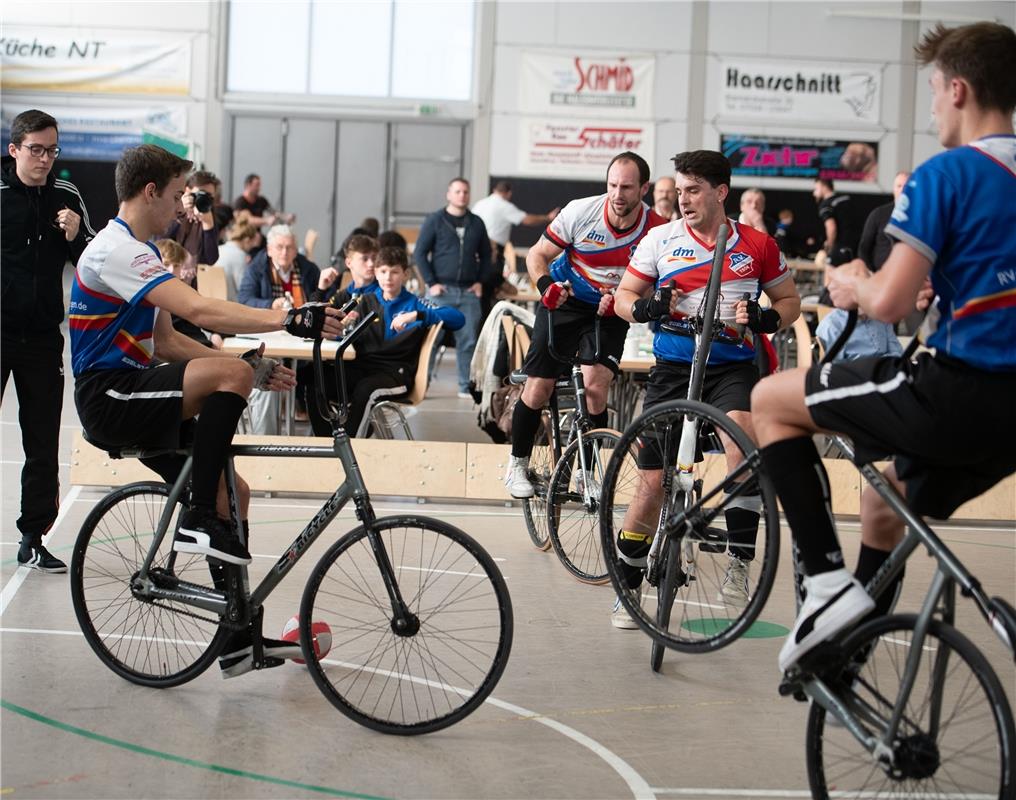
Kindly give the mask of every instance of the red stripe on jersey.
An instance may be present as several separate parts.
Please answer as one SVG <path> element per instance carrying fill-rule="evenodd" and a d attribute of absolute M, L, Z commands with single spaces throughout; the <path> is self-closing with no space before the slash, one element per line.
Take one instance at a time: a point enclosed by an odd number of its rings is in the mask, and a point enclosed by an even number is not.
<path fill-rule="evenodd" d="M 952 314 L 954 320 L 960 319 L 1003 308 L 1016 307 L 1016 288 L 1003 292 L 970 300 Z"/>
<path fill-rule="evenodd" d="M 639 216 L 636 222 L 624 230 L 624 232 L 619 231 L 610 221 L 608 213 L 609 199 L 603 204 L 603 216 L 604 222 L 615 238 L 619 238 L 630 233 L 633 230 L 642 226 L 643 222 L 644 208 L 640 202 L 639 209 Z"/>
<path fill-rule="evenodd" d="M 119 297 L 110 295 L 106 295 L 91 289 L 86 286 L 81 282 L 76 269 L 75 269 L 75 281 L 78 287 L 85 293 L 97 299 L 117 305 L 122 305 L 125 301 Z"/>
<path fill-rule="evenodd" d="M 557 246 L 563 249 L 568 248 L 568 243 L 563 241 L 555 234 L 551 230 L 549 226 L 544 230 L 544 236 Z"/>
<path fill-rule="evenodd" d="M 634 266 L 629 265 L 626 270 L 628 272 L 634 275 L 645 282 L 654 283 L 655 279 L 642 273 L 633 267 Z"/>
<path fill-rule="evenodd" d="M 116 347 L 135 360 L 143 364 L 147 364 L 152 356 L 139 344 L 138 340 L 151 339 L 151 331 L 143 332 L 138 334 L 136 339 L 122 329 L 115 336 L 113 342 Z"/>
<path fill-rule="evenodd" d="M 68 315 L 68 322 L 69 327 L 75 330 L 101 330 L 108 326 L 119 314 L 114 313 L 103 315 Z"/>
<path fill-rule="evenodd" d="M 1016 178 L 1016 174 L 1011 167 L 996 158 L 989 152 L 981 148 L 968 145 L 974 150 L 992 161 L 1008 173 L 1012 177 Z"/>

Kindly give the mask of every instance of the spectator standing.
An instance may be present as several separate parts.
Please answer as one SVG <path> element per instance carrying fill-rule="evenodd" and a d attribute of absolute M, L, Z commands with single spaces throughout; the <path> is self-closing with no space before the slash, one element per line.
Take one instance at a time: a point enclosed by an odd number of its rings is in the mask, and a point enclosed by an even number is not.
<path fill-rule="evenodd" d="M 677 208 L 677 195 L 676 182 L 672 176 L 663 176 L 656 180 L 653 189 L 653 212 L 667 220 L 672 220 L 680 218 Z"/>
<path fill-rule="evenodd" d="M 834 192 L 833 180 L 820 178 L 814 182 L 813 196 L 818 205 L 818 215 L 824 226 L 825 236 L 823 247 L 830 256 L 835 249 L 847 248 L 856 255 L 860 236 L 859 226 L 856 221 L 850 196 Z"/>
<path fill-rule="evenodd" d="M 76 264 L 87 243 L 94 236 L 81 195 L 72 182 L 55 178 L 50 172 L 60 152 L 57 120 L 41 110 L 28 110 L 16 116 L 12 123 L 8 152 L 14 161 L 2 167 L 0 206 L 3 286 L 0 351 L 2 355 L 2 394 L 12 374 L 18 399 L 25 463 L 21 475 L 21 514 L 16 523 L 21 535 L 17 564 L 46 572 L 66 572 L 66 565 L 48 552 L 41 540 L 56 519 L 59 503 L 58 447 L 64 383 L 62 322 L 64 317 L 63 270 L 68 259 Z"/>
<path fill-rule="evenodd" d="M 896 240 L 884 231 L 889 222 L 896 201 L 902 192 L 910 176 L 910 172 L 900 171 L 895 176 L 892 189 L 893 201 L 879 206 L 872 211 L 865 221 L 856 255 L 864 261 L 868 269 L 873 272 L 878 271 L 888 258 Z"/>
<path fill-rule="evenodd" d="M 504 248 L 510 239 L 511 227 L 515 225 L 548 225 L 556 216 L 561 209 L 555 208 L 544 214 L 531 214 L 519 208 L 511 202 L 513 188 L 510 182 L 502 180 L 496 183 L 491 194 L 475 203 L 471 211 L 484 221 L 492 247 L 495 270 L 500 271 L 504 258 Z"/>
<path fill-rule="evenodd" d="M 194 267 L 198 264 L 212 265 L 218 261 L 218 230 L 213 212 L 215 188 L 218 179 L 209 171 L 195 171 L 188 177 L 185 192 L 182 198 L 182 209 L 175 220 L 160 238 L 170 239 L 180 243 L 194 260 L 189 266 Z M 192 275 L 186 282 L 193 287 L 194 279 Z"/>
<path fill-rule="evenodd" d="M 429 296 L 436 305 L 457 308 L 465 316 L 465 324 L 455 332 L 455 340 L 458 376 L 458 397 L 469 398 L 469 368 L 477 338 L 481 312 L 480 300 L 485 282 L 489 281 L 492 268 L 490 240 L 482 219 L 469 211 L 470 185 L 466 178 L 458 177 L 450 181 L 446 194 L 446 206 L 428 216 L 421 227 L 414 251 L 414 256 L 428 287 Z"/>

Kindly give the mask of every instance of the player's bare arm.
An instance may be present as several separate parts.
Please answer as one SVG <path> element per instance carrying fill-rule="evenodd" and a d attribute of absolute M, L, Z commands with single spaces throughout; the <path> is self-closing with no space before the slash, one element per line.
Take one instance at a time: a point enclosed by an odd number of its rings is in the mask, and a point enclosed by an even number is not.
<path fill-rule="evenodd" d="M 529 249 L 526 259 L 527 270 L 532 284 L 536 286 L 540 278 L 549 275 L 549 266 L 556 257 L 564 251 L 544 236 L 537 243 Z"/>

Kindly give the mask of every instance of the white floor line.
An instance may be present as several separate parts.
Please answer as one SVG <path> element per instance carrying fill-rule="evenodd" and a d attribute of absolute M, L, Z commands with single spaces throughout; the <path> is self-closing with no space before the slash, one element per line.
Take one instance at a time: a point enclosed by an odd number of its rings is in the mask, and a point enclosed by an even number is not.
<path fill-rule="evenodd" d="M 32 570 L 27 567 L 19 566 L 4 587 L 0 596 L 0 617 L 4 614 L 8 606 Z M 71 506 L 77 498 L 81 491 L 81 487 L 76 485 L 71 487 L 66 497 L 61 500 L 59 512 L 50 531 L 43 539 L 43 544 L 47 546 L 58 530 L 61 523 L 67 514 Z"/>
<path fill-rule="evenodd" d="M 656 792 L 670 790 L 656 790 L 650 787 L 647 781 L 630 765 L 615 753 L 595 740 L 560 722 L 523 707 L 503 701 L 491 696 L 484 701 L 488 704 L 543 725 L 561 734 L 589 750 L 612 768 L 628 786 L 635 800 L 656 800 Z M 362 665 L 351 664 L 326 658 L 323 663 L 366 670 L 386 676 L 408 679 L 414 682 L 463 693 L 460 689 L 425 679 L 396 674 L 387 670 L 367 668 Z M 37 634 L 63 636 L 82 636 L 81 632 L 49 629 L 0 628 L 0 634 L 9 633 Z M 177 640 L 162 640 L 169 643 Z M 180 643 L 193 644 L 181 641 Z"/>
<path fill-rule="evenodd" d="M 14 465 L 23 466 L 25 462 L 24 458 L 19 460 L 0 460 L 0 465 Z M 68 468 L 72 465 L 68 462 L 58 462 L 58 466 L 62 468 L 66 467 Z"/>
<path fill-rule="evenodd" d="M 676 788 L 652 787 L 652 791 L 660 795 L 670 796 L 760 798 L 809 798 L 813 796 L 810 791 L 798 790 L 736 789 Z M 994 796 L 987 794 L 972 794 L 942 793 L 933 795 L 941 800 L 993 800 Z M 828 796 L 835 798 L 848 796 L 852 798 L 877 798 L 886 796 L 884 792 L 867 791 L 858 793 L 830 791 Z M 897 794 L 893 793 L 893 797 L 918 799 L 928 797 L 926 793 L 903 793 Z"/>

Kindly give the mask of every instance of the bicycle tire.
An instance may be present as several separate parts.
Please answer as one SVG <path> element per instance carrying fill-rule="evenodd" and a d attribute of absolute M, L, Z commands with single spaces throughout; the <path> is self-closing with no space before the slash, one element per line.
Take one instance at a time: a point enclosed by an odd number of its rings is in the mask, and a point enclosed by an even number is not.
<path fill-rule="evenodd" d="M 676 399 L 654 407 L 637 418 L 624 433 L 615 453 L 654 445 L 663 438 L 680 434 L 680 422 L 686 414 L 724 433 L 748 463 L 747 474 L 758 482 L 759 514 L 756 532 L 736 547 L 747 563 L 748 582 L 745 602 L 741 605 L 731 604 L 723 595 L 734 552 L 734 532 L 722 530 L 723 520 L 734 501 L 723 494 L 717 503 L 710 493 L 715 486 L 726 482 L 726 469 L 722 457 L 706 456 L 694 466 L 695 476 L 704 479 L 703 499 L 708 501 L 701 510 L 710 514 L 715 525 L 693 521 L 696 561 L 693 576 L 679 587 L 677 601 L 682 607 L 681 613 L 668 629 L 661 629 L 655 614 L 642 607 L 634 593 L 620 590 L 625 584 L 616 554 L 614 519 L 615 491 L 620 463 L 613 458 L 608 466 L 603 488 L 600 517 L 601 543 L 610 580 L 622 603 L 642 630 L 665 646 L 681 652 L 694 653 L 710 652 L 729 645 L 747 631 L 759 616 L 774 583 L 779 553 L 779 521 L 775 493 L 768 479 L 760 469 L 757 450 L 745 433 L 724 413 L 704 403 Z M 708 540 L 718 532 L 726 543 L 713 552 L 707 550 Z M 655 515 L 649 529 L 658 524 Z"/>
<path fill-rule="evenodd" d="M 316 685 L 339 711 L 364 726 L 383 733 L 399 735 L 423 734 L 446 728 L 472 713 L 491 693 L 508 663 L 513 635 L 513 611 L 507 587 L 494 561 L 471 536 L 445 522 L 421 516 L 395 516 L 376 520 L 373 526 L 386 552 L 405 603 L 420 620 L 419 630 L 405 636 L 395 634 L 390 601 L 365 526 L 357 527 L 331 546 L 314 568 L 302 596 L 300 625 L 304 656 Z M 320 658 L 310 644 L 312 622 L 325 622 L 332 631 L 331 654 Z"/>
<path fill-rule="evenodd" d="M 187 615 L 196 609 L 162 600 L 158 606 L 132 596 L 130 582 L 145 560 L 171 489 L 161 482 L 139 482 L 120 487 L 101 499 L 86 518 L 77 537 L 71 561 L 70 586 L 75 615 L 88 644 L 108 668 L 128 681 L 149 687 L 167 688 L 191 681 L 211 665 L 229 634 L 226 628 Z M 171 552 L 173 536 L 183 504 L 179 502 L 152 569 L 169 569 L 172 575 L 203 585 L 211 582 L 205 557 Z"/>
<path fill-rule="evenodd" d="M 677 550 L 680 546 L 678 540 L 672 539 L 667 542 L 667 549 L 661 561 L 660 568 L 660 579 L 658 589 L 657 616 L 656 620 L 659 628 L 663 630 L 668 630 L 674 602 L 678 587 L 677 572 L 679 561 Z M 650 665 L 653 672 L 659 672 L 662 666 L 666 649 L 655 637 L 652 641 Z"/>
<path fill-rule="evenodd" d="M 826 725 L 827 711 L 813 701 L 807 722 L 806 755 L 810 787 L 814 798 L 828 798 L 832 786 L 836 797 L 924 797 L 989 796 L 1010 800 L 1016 795 L 1013 775 L 1014 723 L 1004 689 L 987 660 L 963 634 L 941 620 L 932 620 L 921 649 L 925 653 L 898 731 L 897 766 L 911 774 L 892 779 L 844 727 Z M 847 667 L 831 687 L 850 709 L 867 709 L 863 726 L 872 733 L 877 729 L 873 719 L 890 713 L 898 697 L 899 683 L 918 616 L 911 614 L 876 618 L 846 636 L 841 646 Z M 937 664 L 947 668 L 937 738 L 933 741 L 923 727 L 928 719 L 916 704 L 921 701 L 928 703 L 934 687 L 928 679 Z M 992 739 L 997 746 L 989 751 Z"/>
<path fill-rule="evenodd" d="M 547 528 L 546 515 L 547 504 L 546 499 L 550 481 L 555 466 L 555 453 L 551 442 L 549 413 L 545 411 L 541 417 L 541 422 L 530 458 L 530 479 L 534 488 L 534 496 L 523 500 L 523 513 L 530 540 L 539 551 L 546 551 L 552 548 Z"/>
<path fill-rule="evenodd" d="M 602 552 L 599 531 L 599 498 L 597 494 L 590 496 L 588 506 L 581 486 L 572 486 L 576 469 L 580 469 L 580 441 L 577 437 L 568 445 L 555 466 L 547 494 L 547 526 L 550 542 L 561 563 L 571 575 L 581 582 L 596 585 L 604 584 L 609 580 Z M 607 463 L 621 437 L 619 432 L 608 429 L 596 429 L 583 434 L 581 441 L 591 461 L 594 493 L 602 484 Z"/>

